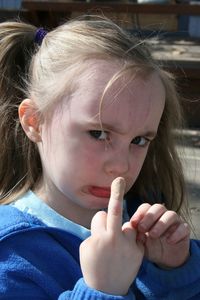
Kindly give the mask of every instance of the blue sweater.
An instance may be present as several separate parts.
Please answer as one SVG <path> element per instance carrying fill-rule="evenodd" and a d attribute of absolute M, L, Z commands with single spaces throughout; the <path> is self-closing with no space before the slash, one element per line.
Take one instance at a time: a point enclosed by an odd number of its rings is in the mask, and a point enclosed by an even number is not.
<path fill-rule="evenodd" d="M 155 300 L 189 300 L 200 299 L 200 269 L 199 265 L 200 257 L 200 242 L 191 240 L 191 255 L 189 260 L 184 266 L 168 271 L 160 269 L 148 261 L 144 260 L 137 277 L 132 286 L 129 292 L 126 296 L 119 296 L 109 295 L 90 288 L 86 285 L 82 277 L 79 260 L 79 246 L 82 241 L 81 237 L 74 232 L 65 230 L 44 224 L 40 219 L 31 214 L 9 205 L 0 207 L 0 299 L 9 300 L 26 300 L 30 299 L 39 300 L 55 299 L 62 300 L 83 300 L 93 300 L 97 299 L 104 300 L 140 300 L 144 299 Z"/>

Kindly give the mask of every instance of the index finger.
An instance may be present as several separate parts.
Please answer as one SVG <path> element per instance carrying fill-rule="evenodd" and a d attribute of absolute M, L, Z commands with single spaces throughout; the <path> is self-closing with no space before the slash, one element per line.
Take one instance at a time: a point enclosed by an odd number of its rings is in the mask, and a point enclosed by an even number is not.
<path fill-rule="evenodd" d="M 125 188 L 125 182 L 124 178 L 120 177 L 116 177 L 118 178 L 114 179 L 111 185 L 111 194 L 109 203 L 108 207 L 107 220 L 107 230 L 116 231 L 121 231 L 122 223 L 122 215 L 123 199 Z"/>

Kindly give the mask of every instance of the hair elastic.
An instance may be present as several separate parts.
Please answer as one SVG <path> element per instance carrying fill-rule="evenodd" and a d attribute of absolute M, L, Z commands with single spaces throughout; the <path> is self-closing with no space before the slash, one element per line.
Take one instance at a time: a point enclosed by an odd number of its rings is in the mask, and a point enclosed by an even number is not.
<path fill-rule="evenodd" d="M 39 45 L 43 44 L 42 43 L 43 39 L 47 33 L 46 29 L 45 31 L 44 28 L 38 28 L 35 34 L 34 42 Z"/>

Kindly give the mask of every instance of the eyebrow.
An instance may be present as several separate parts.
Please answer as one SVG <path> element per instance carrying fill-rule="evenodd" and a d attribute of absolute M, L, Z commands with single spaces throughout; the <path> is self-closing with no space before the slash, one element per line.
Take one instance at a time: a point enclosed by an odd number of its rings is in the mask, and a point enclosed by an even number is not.
<path fill-rule="evenodd" d="M 112 124 L 103 123 L 99 124 L 101 123 L 92 122 L 88 122 L 88 126 L 94 127 L 95 128 L 99 128 L 100 125 L 102 125 L 102 129 L 106 131 L 106 130 L 120 133 L 121 134 L 125 134 L 125 131 L 122 130 L 120 124 L 110 125 Z M 147 131 L 139 134 L 136 136 L 143 136 L 148 138 L 153 139 L 156 137 L 157 133 L 157 131 L 149 130 L 151 131 Z"/>

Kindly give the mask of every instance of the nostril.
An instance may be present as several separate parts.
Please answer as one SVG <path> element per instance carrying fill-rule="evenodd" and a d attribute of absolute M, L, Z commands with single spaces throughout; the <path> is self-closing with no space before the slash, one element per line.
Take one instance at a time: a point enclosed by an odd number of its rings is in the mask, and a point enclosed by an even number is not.
<path fill-rule="evenodd" d="M 129 171 L 130 167 L 130 165 L 129 160 L 127 156 L 124 156 L 120 154 L 118 155 L 114 155 L 113 157 L 106 161 L 105 166 L 106 173 L 112 174 L 114 176 L 119 177 L 117 176 L 122 176 L 122 177 Z"/>

